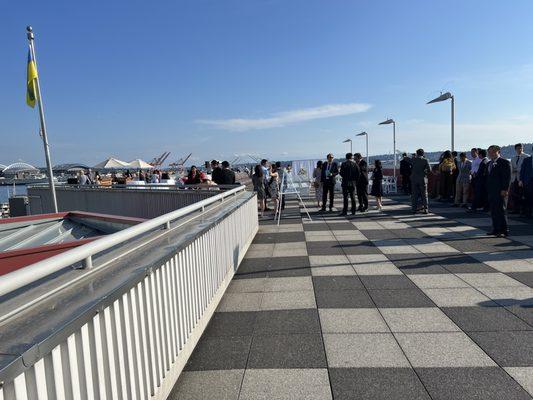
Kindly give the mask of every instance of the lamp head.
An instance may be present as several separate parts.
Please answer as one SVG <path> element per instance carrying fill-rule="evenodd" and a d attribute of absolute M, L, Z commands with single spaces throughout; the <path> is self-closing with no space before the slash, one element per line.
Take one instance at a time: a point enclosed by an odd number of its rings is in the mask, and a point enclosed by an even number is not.
<path fill-rule="evenodd" d="M 445 92 L 447 93 L 442 94 L 436 98 L 426 103 L 426 104 L 430 104 L 447 100 L 453 97 L 451 93 L 449 92 Z"/>
<path fill-rule="evenodd" d="M 344 143 L 350 142 L 353 140 L 349 139 L 347 139 L 342 142 Z"/>
<path fill-rule="evenodd" d="M 364 136 L 369 134 L 366 132 L 362 132 L 356 135 L 357 136 Z"/>
<path fill-rule="evenodd" d="M 387 119 L 387 120 L 380 123 L 379 124 L 379 125 L 383 125 L 392 124 L 395 122 L 393 119 Z"/>

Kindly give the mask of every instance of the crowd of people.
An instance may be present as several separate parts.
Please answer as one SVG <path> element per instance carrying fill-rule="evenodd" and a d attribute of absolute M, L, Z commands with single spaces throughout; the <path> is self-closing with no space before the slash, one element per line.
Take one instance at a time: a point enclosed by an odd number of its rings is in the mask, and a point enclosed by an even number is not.
<path fill-rule="evenodd" d="M 431 187 L 433 196 L 439 201 L 452 203 L 452 206 L 465 208 L 470 212 L 489 211 L 492 219 L 493 225 L 492 235 L 507 236 L 509 232 L 507 217 L 507 206 L 510 213 L 531 217 L 533 209 L 533 157 L 524 152 L 524 146 L 520 143 L 515 145 L 515 154 L 510 161 L 501 156 L 501 147 L 492 144 L 488 149 L 474 148 L 470 150 L 470 157 L 464 152 L 445 151 L 441 156 L 439 162 L 432 167 L 426 157 L 423 149 L 419 149 L 410 157 L 404 153 L 400 165 L 400 173 L 403 192 L 411 196 L 412 213 L 429 213 L 428 194 L 428 177 L 433 176 L 435 184 Z M 321 212 L 333 211 L 335 191 L 335 186 L 340 175 L 343 199 L 343 207 L 340 215 L 347 215 L 349 207 L 353 216 L 357 211 L 365 213 L 368 209 L 369 169 L 367 163 L 360 153 L 346 153 L 346 160 L 339 165 L 331 153 L 326 156 L 326 161 L 318 161 L 312 175 L 312 180 L 316 202 Z M 252 181 L 258 197 L 260 214 L 270 210 L 267 200 L 272 199 L 274 211 L 278 205 L 280 185 L 283 170 L 280 163 L 269 164 L 265 158 L 255 167 Z M 376 198 L 376 210 L 382 210 L 383 182 L 382 162 L 376 159 L 373 164 L 372 183 L 369 194 Z"/>

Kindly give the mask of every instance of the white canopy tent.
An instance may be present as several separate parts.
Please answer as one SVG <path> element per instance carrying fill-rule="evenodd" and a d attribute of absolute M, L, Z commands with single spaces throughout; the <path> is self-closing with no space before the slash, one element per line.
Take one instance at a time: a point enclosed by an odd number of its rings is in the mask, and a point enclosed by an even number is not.
<path fill-rule="evenodd" d="M 137 159 L 133 160 L 128 163 L 128 167 L 135 169 L 152 169 L 153 167 L 152 165 L 146 162 L 141 159 Z"/>
<path fill-rule="evenodd" d="M 97 164 L 92 168 L 96 169 L 126 169 L 131 167 L 128 163 L 112 157 L 109 158 Z"/>

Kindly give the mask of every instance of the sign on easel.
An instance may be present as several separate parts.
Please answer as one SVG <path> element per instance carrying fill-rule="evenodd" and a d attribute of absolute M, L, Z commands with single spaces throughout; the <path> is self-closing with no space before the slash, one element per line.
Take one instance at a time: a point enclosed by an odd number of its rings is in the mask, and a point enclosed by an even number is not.
<path fill-rule="evenodd" d="M 276 208 L 275 213 L 274 219 L 277 219 L 277 224 L 279 227 L 282 211 L 282 207 L 284 196 L 289 195 L 296 195 L 299 201 L 302 205 L 309 219 L 312 220 L 310 215 L 304 202 L 299 191 L 303 189 L 302 183 L 300 179 L 300 185 L 297 187 L 295 183 L 291 174 L 285 169 L 283 171 L 283 175 L 280 187 L 279 200 Z"/>

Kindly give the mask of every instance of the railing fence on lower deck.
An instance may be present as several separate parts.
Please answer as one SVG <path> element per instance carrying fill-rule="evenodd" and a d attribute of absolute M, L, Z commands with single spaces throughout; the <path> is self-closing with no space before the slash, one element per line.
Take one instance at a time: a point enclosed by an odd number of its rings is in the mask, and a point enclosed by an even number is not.
<path fill-rule="evenodd" d="M 210 228 L 160 266 L 156 266 L 145 278 L 127 290 L 109 306 L 95 311 L 89 320 L 12 381 L 4 382 L 0 391 L 0 400 L 43 399 L 162 399 L 167 397 L 207 324 L 258 228 L 256 202 L 253 196 L 221 221 Z"/>

